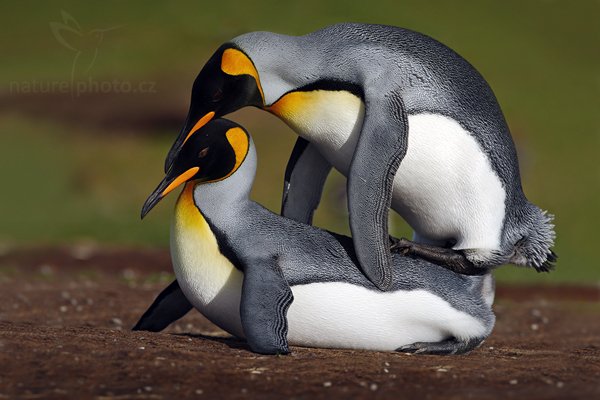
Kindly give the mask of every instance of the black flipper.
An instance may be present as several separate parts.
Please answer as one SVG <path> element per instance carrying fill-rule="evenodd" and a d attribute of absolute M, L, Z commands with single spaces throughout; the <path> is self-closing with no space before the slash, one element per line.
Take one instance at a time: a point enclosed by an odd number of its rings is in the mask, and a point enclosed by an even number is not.
<path fill-rule="evenodd" d="M 331 165 L 319 152 L 316 147 L 306 140 L 299 137 L 296 142 L 286 168 L 281 213 L 284 216 L 302 223 L 311 224 L 314 212 L 318 206 L 326 179 L 331 169 Z"/>
<path fill-rule="evenodd" d="M 451 338 L 440 342 L 419 342 L 400 347 L 396 351 L 400 352 L 417 354 L 440 355 L 454 355 L 467 353 L 480 346 L 483 342 L 485 338 L 473 338 L 465 340 L 459 340 L 455 338 Z"/>
<path fill-rule="evenodd" d="M 181 290 L 178 284 L 177 279 L 162 291 L 150 307 L 131 330 L 138 331 L 144 331 L 159 332 L 166 328 L 167 326 L 186 315 L 193 307 Z"/>
<path fill-rule="evenodd" d="M 256 260 L 251 263 L 252 267 L 248 268 L 244 271 L 244 277 L 240 309 L 241 321 L 245 336 L 251 349 L 255 352 L 263 354 L 285 354 L 289 353 L 287 338 L 288 325 L 286 313 L 294 298 L 290 288 L 283 276 L 282 272 L 277 264 L 277 260 L 273 258 L 268 260 Z"/>
<path fill-rule="evenodd" d="M 390 93 L 377 93 L 366 97 L 366 109 L 364 122 L 348 174 L 348 207 L 350 215 L 350 227 L 357 256 L 364 274 L 381 290 L 388 290 L 392 284 L 390 245 L 388 231 L 388 214 L 391 203 L 394 177 L 407 150 L 408 134 L 407 117 L 398 94 Z"/>

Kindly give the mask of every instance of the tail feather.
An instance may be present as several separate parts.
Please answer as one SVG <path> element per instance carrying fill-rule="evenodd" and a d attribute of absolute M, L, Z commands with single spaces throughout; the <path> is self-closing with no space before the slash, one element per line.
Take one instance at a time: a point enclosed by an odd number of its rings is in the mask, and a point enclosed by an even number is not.
<path fill-rule="evenodd" d="M 510 262 L 517 265 L 527 266 L 535 268 L 539 272 L 548 272 L 554 269 L 558 257 L 552 249 L 556 236 L 553 222 L 554 216 L 546 211 L 544 211 L 531 204 L 526 213 L 522 218 L 521 222 L 525 229 L 521 232 L 522 236 L 515 244 L 515 250 Z"/>

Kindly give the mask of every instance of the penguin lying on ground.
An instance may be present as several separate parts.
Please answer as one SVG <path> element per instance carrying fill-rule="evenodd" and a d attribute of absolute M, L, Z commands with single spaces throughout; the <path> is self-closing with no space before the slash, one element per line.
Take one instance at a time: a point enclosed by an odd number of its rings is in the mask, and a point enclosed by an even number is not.
<path fill-rule="evenodd" d="M 555 237 L 551 216 L 528 201 L 522 191 L 516 152 L 509 130 L 493 92 L 480 74 L 465 60 L 449 48 L 425 35 L 392 26 L 344 23 L 298 37 L 262 32 L 244 34 L 221 46 L 208 61 L 194 82 L 190 108 L 185 124 L 167 159 L 166 167 L 170 166 L 185 139 L 209 120 L 248 106 L 260 107 L 281 118 L 300 136 L 288 164 L 283 199 L 282 215 L 309 224 L 321 196 L 323 185 L 332 166 L 348 177 L 348 204 L 351 230 L 357 257 L 364 273 L 378 287 L 384 290 L 391 287 L 390 250 L 387 216 L 390 205 L 414 228 L 414 242 L 404 240 L 393 245 L 403 250 L 449 266 L 459 273 L 478 274 L 505 263 L 530 266 L 539 271 L 548 271 L 556 257 L 551 250 Z"/>
<path fill-rule="evenodd" d="M 245 337 L 253 351 L 266 354 L 288 353 L 288 343 L 301 346 L 385 350 L 439 354 L 464 353 L 478 346 L 491 332 L 495 319 L 491 306 L 493 299 L 493 276 L 463 276 L 426 261 L 392 253 L 392 270 L 390 290 L 382 293 L 360 271 L 351 239 L 277 215 L 249 199 L 257 164 L 254 144 L 245 130 L 231 121 L 217 119 L 206 124 L 189 138 L 175 157 L 164 179 L 146 201 L 142 210 L 142 218 L 166 195 L 180 185 L 186 184 L 176 204 L 171 233 L 171 255 L 177 280 L 163 291 L 133 329 L 159 331 L 194 307 L 215 324 L 237 337 Z"/>

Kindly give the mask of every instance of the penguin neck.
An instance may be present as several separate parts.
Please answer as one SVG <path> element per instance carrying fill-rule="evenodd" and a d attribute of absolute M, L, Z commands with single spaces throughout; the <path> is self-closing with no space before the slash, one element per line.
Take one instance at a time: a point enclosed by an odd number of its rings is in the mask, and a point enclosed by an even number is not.
<path fill-rule="evenodd" d="M 222 252 L 222 248 L 211 226 L 195 204 L 194 194 L 195 182 L 188 182 L 180 195 L 175 207 L 175 213 L 171 229 L 170 248 L 174 271 L 182 291 L 191 304 L 210 320 L 223 329 L 239 337 L 243 337 L 243 331 L 239 317 L 240 298 L 243 276 L 230 259 Z"/>
<path fill-rule="evenodd" d="M 241 48 L 252 60 L 257 70 L 264 94 L 264 107 L 268 107 L 284 94 L 297 88 L 318 80 L 322 71 L 320 58 L 315 53 L 315 48 L 306 45 L 304 36 L 291 36 L 267 32 L 252 32 L 237 37 L 231 41 Z M 296 66 L 297 73 L 293 73 L 291 66 Z M 298 60 L 302 60 L 301 66 L 298 65 Z"/>
<path fill-rule="evenodd" d="M 206 218 L 216 225 L 220 225 L 228 221 L 232 221 L 234 215 L 241 212 L 250 202 L 250 195 L 256 171 L 256 155 L 254 144 L 250 141 L 248 154 L 245 159 L 236 171 L 226 178 L 218 181 L 202 184 L 194 184 L 193 196 L 195 205 Z"/>

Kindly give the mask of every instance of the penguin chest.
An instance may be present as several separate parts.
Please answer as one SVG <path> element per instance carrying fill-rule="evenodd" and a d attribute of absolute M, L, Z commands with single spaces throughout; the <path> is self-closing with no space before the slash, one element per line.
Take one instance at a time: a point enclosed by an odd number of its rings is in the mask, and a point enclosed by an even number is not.
<path fill-rule="evenodd" d="M 287 123 L 294 131 L 317 147 L 321 153 L 331 164 L 335 168 L 343 174 L 347 173 L 362 126 L 365 108 L 361 99 L 352 93 L 345 91 L 333 91 L 318 90 L 306 92 L 291 92 L 285 95 L 268 109 Z"/>
<path fill-rule="evenodd" d="M 243 337 L 239 310 L 243 278 L 243 274 L 220 252 L 217 240 L 206 221 L 193 202 L 193 185 L 188 183 L 178 199 L 171 231 L 171 243 L 170 247 L 174 271 L 181 289 L 192 305 L 211 321 L 221 328 L 239 337 Z"/>
<path fill-rule="evenodd" d="M 443 115 L 424 113 L 408 116 L 408 147 L 394 180 L 392 206 L 414 229 L 419 240 L 442 244 L 448 240 L 456 240 L 456 248 L 495 248 L 499 246 L 505 211 L 505 191 L 486 154 L 470 132 L 466 130 L 456 121 Z M 366 107 L 361 99 L 350 92 L 317 90 L 308 92 L 290 92 L 269 107 L 270 111 L 285 121 L 293 130 L 316 146 L 319 151 L 338 171 L 347 176 L 362 127 Z M 373 163 L 382 163 L 386 160 L 373 160 Z"/>

